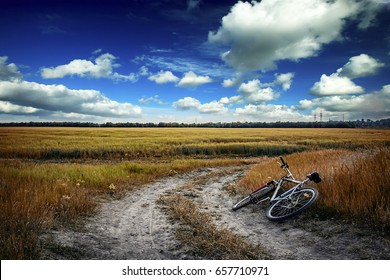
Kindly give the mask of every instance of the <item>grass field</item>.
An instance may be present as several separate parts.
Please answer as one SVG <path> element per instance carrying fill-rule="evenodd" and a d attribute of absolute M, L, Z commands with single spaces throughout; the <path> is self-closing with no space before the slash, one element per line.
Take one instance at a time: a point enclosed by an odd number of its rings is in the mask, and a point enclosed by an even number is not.
<path fill-rule="evenodd" d="M 128 160 L 181 157 L 186 156 L 212 157 L 219 156 L 256 156 L 265 155 L 270 156 L 301 151 L 311 148 L 347 148 L 351 149 L 379 143 L 390 143 L 390 130 L 336 129 L 224 129 L 202 128 L 0 128 L 0 157 L 45 160 L 85 160 L 89 159 L 104 160 Z"/>
<path fill-rule="evenodd" d="M 0 128 L 0 233 L 1 259 L 35 259 L 40 257 L 40 234 L 51 228 L 66 226 L 84 215 L 93 215 L 99 197 L 119 197 L 126 191 L 130 191 L 156 179 L 208 166 L 234 165 L 255 162 L 257 156 L 275 157 L 281 155 L 286 155 L 294 173 L 300 178 L 314 169 L 324 176 L 324 182 L 318 185 L 321 195 L 316 211 L 324 216 L 343 216 L 363 223 L 367 221 L 378 224 L 389 223 L 390 176 L 389 157 L 390 130 L 336 129 L 222 129 L 196 128 Z M 242 181 L 239 188 L 244 193 L 265 180 L 269 176 L 277 176 L 278 168 L 273 158 L 255 167 Z"/>

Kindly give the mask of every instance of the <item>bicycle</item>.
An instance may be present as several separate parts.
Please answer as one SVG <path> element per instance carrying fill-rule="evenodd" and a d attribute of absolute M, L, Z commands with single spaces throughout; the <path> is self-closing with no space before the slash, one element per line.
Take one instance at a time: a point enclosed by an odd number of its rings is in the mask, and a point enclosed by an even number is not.
<path fill-rule="evenodd" d="M 287 174 L 278 180 L 272 180 L 239 201 L 231 209 L 235 211 L 250 204 L 258 204 L 263 202 L 269 200 L 270 204 L 266 211 L 266 217 L 272 221 L 281 221 L 298 215 L 301 213 L 314 203 L 318 196 L 318 190 L 312 187 L 306 187 L 305 185 L 309 180 L 317 183 L 321 182 L 321 178 L 318 172 L 315 171 L 308 175 L 306 179 L 302 181 L 299 181 L 294 178 L 289 168 L 288 164 L 284 161 L 283 157 L 280 157 L 282 163 L 280 167 L 285 170 Z M 278 194 L 284 182 L 289 182 L 295 184 L 295 186 L 289 189 L 280 195 Z"/>

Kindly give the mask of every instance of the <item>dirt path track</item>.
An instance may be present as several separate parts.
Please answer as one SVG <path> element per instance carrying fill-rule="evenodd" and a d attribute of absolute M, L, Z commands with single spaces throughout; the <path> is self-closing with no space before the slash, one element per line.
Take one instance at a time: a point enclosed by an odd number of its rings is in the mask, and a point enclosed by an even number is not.
<path fill-rule="evenodd" d="M 328 221 L 317 221 L 301 219 L 287 221 L 282 223 L 271 222 L 266 219 L 264 210 L 257 206 L 249 206 L 236 212 L 231 211 L 231 207 L 238 197 L 230 197 L 225 190 L 227 185 L 237 183 L 250 166 L 224 167 L 203 169 L 182 175 L 159 180 L 137 191 L 128 194 L 123 199 L 104 202 L 97 215 L 88 219 L 83 231 L 60 230 L 51 232 L 43 237 L 50 245 L 47 249 L 46 258 L 61 259 L 77 258 L 88 259 L 195 259 L 190 248 L 178 242 L 175 237 L 177 224 L 169 221 L 161 205 L 158 201 L 161 195 L 168 193 L 180 193 L 198 203 L 201 210 L 210 214 L 219 226 L 227 228 L 236 233 L 255 245 L 259 244 L 267 249 L 274 259 L 360 259 L 364 258 L 383 259 L 390 259 L 390 245 L 388 240 L 367 235 L 351 227 Z"/>

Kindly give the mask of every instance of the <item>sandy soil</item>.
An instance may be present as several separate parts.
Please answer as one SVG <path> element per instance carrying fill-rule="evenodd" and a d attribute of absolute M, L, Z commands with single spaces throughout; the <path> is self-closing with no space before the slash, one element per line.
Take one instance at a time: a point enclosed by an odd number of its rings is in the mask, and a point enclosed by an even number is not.
<path fill-rule="evenodd" d="M 128 194 L 122 199 L 103 202 L 97 214 L 87 220 L 82 228 L 71 230 L 54 230 L 42 237 L 46 245 L 44 258 L 51 259 L 196 259 L 190 248 L 176 240 L 175 232 L 178 225 L 168 220 L 162 205 L 158 201 L 162 194 L 180 193 L 198 203 L 201 210 L 210 214 L 219 226 L 224 227 L 241 236 L 251 244 L 264 246 L 274 259 L 390 259 L 390 241 L 375 232 L 359 229 L 354 225 L 332 220 L 323 221 L 302 215 L 296 219 L 280 222 L 270 222 L 265 216 L 265 206 L 250 205 L 235 212 L 230 207 L 240 198 L 230 196 L 226 190 L 227 185 L 237 183 L 248 170 L 250 166 L 225 167 L 201 169 L 190 173 L 160 180 L 148 185 L 137 191 Z"/>

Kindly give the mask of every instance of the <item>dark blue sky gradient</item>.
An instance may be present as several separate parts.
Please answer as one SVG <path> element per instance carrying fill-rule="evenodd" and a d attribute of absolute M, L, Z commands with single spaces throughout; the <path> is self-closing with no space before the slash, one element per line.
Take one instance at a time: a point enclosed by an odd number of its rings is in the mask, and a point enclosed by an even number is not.
<path fill-rule="evenodd" d="M 0 70 L 9 75 L 13 71 L 21 75 L 19 80 L 4 77 L 0 84 L 0 121 L 92 121 L 96 122 L 115 121 L 145 122 L 174 121 L 182 122 L 231 121 L 311 121 L 315 112 L 323 111 L 330 119 L 340 119 L 343 114 L 347 119 L 368 118 L 376 119 L 390 117 L 390 85 L 390 70 L 390 10 L 388 1 L 362 1 L 377 4 L 374 21 L 368 28 L 358 29 L 359 15 L 347 17 L 338 38 L 323 44 L 315 54 L 296 60 L 276 60 L 276 68 L 245 71 L 236 68 L 222 59 L 222 53 L 229 50 L 239 37 L 233 37 L 225 44 L 212 43 L 209 39 L 209 33 L 218 31 L 222 26 L 222 18 L 230 13 L 238 1 L 181 0 L 147 1 L 75 1 L 42 1 L 0 0 L 0 55 L 3 59 Z M 75 111 L 65 107 L 61 110 L 51 111 L 43 110 L 44 105 L 27 109 L 23 94 L 38 94 L 32 89 L 34 83 L 47 86 L 44 91 L 59 84 L 69 90 L 82 90 L 98 92 L 92 107 L 96 108 L 100 106 L 111 113 L 82 109 Z M 345 65 L 350 59 L 365 54 L 380 65 L 369 74 L 354 78 L 346 77 L 356 86 L 362 87 L 364 91 L 339 94 L 315 93 L 312 89 L 324 74 L 330 76 Z M 105 54 L 111 55 L 112 73 L 100 77 L 75 74 L 49 78 L 43 76 L 43 69 L 66 65 L 75 60 L 82 60 L 84 64 L 92 63 Z M 190 70 L 197 78 L 208 77 L 210 81 L 182 86 L 181 81 Z M 150 76 L 169 71 L 175 76 L 176 80 L 160 84 L 153 81 Z M 292 73 L 290 87 L 286 88 L 276 82 L 278 75 Z M 254 96 L 266 89 L 273 92 L 272 98 L 254 101 Z M 358 110 L 358 105 L 380 99 L 383 106 L 367 106 L 367 110 Z M 259 80 L 259 87 L 251 91 L 243 92 L 246 83 Z M 224 80 L 238 78 L 236 84 L 230 88 L 222 86 Z M 236 102 L 223 100 L 241 95 L 241 100 Z M 302 100 L 311 101 L 311 106 L 301 107 Z M 134 80 L 126 80 L 122 77 L 134 73 Z M 78 97 L 84 100 L 86 92 L 78 92 Z M 66 92 L 61 95 L 65 102 L 70 93 Z M 344 106 L 349 98 L 355 106 Z M 298 15 L 286 14 L 286 18 L 300 17 Z M 243 32 L 250 31 L 252 27 L 248 26 Z"/>

